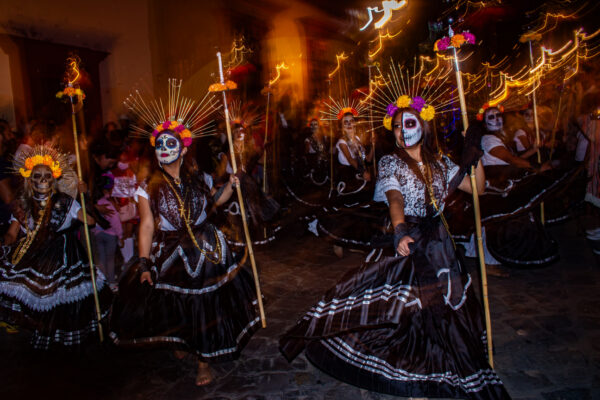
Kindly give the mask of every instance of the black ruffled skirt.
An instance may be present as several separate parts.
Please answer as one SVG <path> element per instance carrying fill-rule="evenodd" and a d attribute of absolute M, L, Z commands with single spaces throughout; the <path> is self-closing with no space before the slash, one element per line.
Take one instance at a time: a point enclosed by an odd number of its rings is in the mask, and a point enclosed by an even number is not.
<path fill-rule="evenodd" d="M 87 342 L 98 340 L 98 324 L 90 270 L 86 252 L 76 235 L 77 228 L 73 227 L 63 231 L 39 235 L 18 263 L 13 264 L 12 260 L 16 245 L 12 247 L 3 247 L 0 259 L 0 319 L 7 322 L 32 331 L 31 344 L 35 349 L 60 349 L 75 350 Z M 108 314 L 112 295 L 102 273 L 96 269 L 96 282 L 99 293 L 101 318 Z"/>
<path fill-rule="evenodd" d="M 387 256 L 377 262 L 364 264 L 346 275 L 280 339 L 280 348 L 286 359 L 291 360 L 304 350 L 307 356 L 316 366 L 342 381 L 378 392 L 407 397 L 444 397 L 474 399 L 510 399 L 497 374 L 489 366 L 486 350 L 486 337 L 480 304 L 473 294 L 471 278 L 462 268 L 448 235 L 438 220 L 412 225 L 409 232 L 415 241 L 410 257 Z"/>
<path fill-rule="evenodd" d="M 225 361 L 237 358 L 243 348 L 260 324 L 257 308 L 257 300 L 252 276 L 233 256 L 222 233 L 211 224 L 206 223 L 193 228 L 196 241 L 204 250 L 210 252 L 217 248 L 217 240 L 221 250 L 219 255 L 203 255 L 196 247 L 186 231 L 158 231 L 153 244 L 151 259 L 154 265 L 151 270 L 154 285 L 140 284 L 139 264 L 135 262 L 126 270 L 119 283 L 119 293 L 114 303 L 110 324 L 110 336 L 117 345 L 130 346 L 159 347 L 187 351 L 206 361 Z"/>
<path fill-rule="evenodd" d="M 253 178 L 246 174 L 242 174 L 240 180 L 246 214 L 246 220 L 252 241 L 255 246 L 267 244 L 276 239 L 277 233 L 281 230 L 281 226 L 277 222 L 281 206 L 272 197 L 266 196 Z M 246 241 L 241 214 L 241 210 L 236 193 L 233 193 L 231 199 L 222 207 L 216 222 L 220 229 L 225 235 L 230 245 L 235 248 L 246 247 Z"/>

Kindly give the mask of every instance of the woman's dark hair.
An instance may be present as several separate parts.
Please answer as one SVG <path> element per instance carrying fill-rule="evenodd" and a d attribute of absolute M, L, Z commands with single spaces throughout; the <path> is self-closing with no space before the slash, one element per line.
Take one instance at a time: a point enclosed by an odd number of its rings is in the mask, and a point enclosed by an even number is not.
<path fill-rule="evenodd" d="M 430 124 L 422 119 L 417 111 L 411 108 L 399 108 L 392 114 L 392 133 L 395 135 L 393 131 L 393 124 L 396 118 L 399 114 L 407 112 L 415 116 L 421 124 L 423 131 L 423 135 L 421 141 L 421 156 L 423 163 L 431 168 L 432 174 L 437 173 L 443 173 L 438 162 L 441 158 L 441 155 L 437 148 L 435 139 L 432 134 Z M 403 148 L 397 148 L 398 153 L 402 153 L 407 154 Z M 415 161 L 413 167 L 417 167 L 416 162 Z M 409 156 L 408 159 L 413 160 Z M 405 156 L 400 158 L 405 159 Z M 416 177 L 419 177 L 418 173 Z"/>

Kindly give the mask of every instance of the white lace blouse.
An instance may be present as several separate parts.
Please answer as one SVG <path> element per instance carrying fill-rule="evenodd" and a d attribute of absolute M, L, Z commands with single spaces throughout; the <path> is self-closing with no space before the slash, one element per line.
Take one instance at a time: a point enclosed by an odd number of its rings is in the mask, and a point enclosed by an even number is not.
<path fill-rule="evenodd" d="M 427 190 L 424 183 L 414 174 L 408 165 L 395 154 L 391 154 L 381 158 L 378 165 L 378 175 L 374 197 L 374 201 L 382 201 L 388 204 L 385 193 L 391 190 L 397 190 L 402 194 L 404 201 L 404 211 L 405 215 L 420 217 L 427 217 L 427 207 L 425 193 Z M 459 171 L 459 167 L 455 164 L 446 156 L 442 156 L 442 159 L 438 162 L 441 168 L 442 174 L 434 174 L 432 185 L 437 204 L 440 210 L 443 210 L 445 198 L 448 196 L 449 183 Z"/>

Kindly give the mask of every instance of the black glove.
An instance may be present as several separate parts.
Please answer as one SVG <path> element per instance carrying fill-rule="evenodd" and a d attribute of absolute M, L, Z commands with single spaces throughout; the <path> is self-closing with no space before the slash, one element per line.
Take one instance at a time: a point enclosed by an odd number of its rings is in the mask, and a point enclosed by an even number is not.
<path fill-rule="evenodd" d="M 408 227 L 406 223 L 399 223 L 399 224 L 395 226 L 394 231 L 393 241 L 394 245 L 394 250 L 396 250 L 400 241 L 403 237 L 408 235 Z"/>
<path fill-rule="evenodd" d="M 138 261 L 139 268 L 138 269 L 140 274 L 144 273 L 145 272 L 149 272 L 150 270 L 150 265 L 151 263 L 149 259 L 145 257 L 141 257 Z"/>
<path fill-rule="evenodd" d="M 479 160 L 484 153 L 481 147 L 481 139 L 485 132 L 481 123 L 475 123 L 470 125 L 466 132 L 463 144 L 463 148 L 460 166 L 461 168 L 470 169 L 471 166 L 476 166 Z"/>

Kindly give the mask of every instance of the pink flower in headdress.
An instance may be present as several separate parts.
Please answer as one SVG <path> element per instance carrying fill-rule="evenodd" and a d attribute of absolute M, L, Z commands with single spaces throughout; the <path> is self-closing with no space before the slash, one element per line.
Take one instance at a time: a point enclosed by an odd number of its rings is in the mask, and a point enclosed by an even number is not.
<path fill-rule="evenodd" d="M 168 121 L 163 122 L 162 126 L 164 130 L 165 129 L 169 129 L 171 125 L 171 121 L 170 120 L 166 120 Z"/>
<path fill-rule="evenodd" d="M 386 114 L 390 116 L 394 116 L 393 115 L 398 108 L 395 103 L 391 103 L 387 106 L 387 110 Z"/>
<path fill-rule="evenodd" d="M 418 112 L 420 113 L 425 105 L 426 104 L 425 100 L 421 97 L 419 96 L 417 96 L 413 98 L 411 103 L 410 106 Z"/>
<path fill-rule="evenodd" d="M 185 147 L 189 147 L 192 143 L 192 138 L 190 137 L 186 137 L 182 139 L 182 142 Z"/>
<path fill-rule="evenodd" d="M 467 43 L 470 44 L 474 44 L 476 39 L 475 40 L 475 36 L 471 33 L 467 31 L 463 32 L 463 35 L 466 40 Z"/>
<path fill-rule="evenodd" d="M 443 51 L 447 50 L 451 43 L 451 41 L 449 37 L 444 37 L 437 41 L 437 47 L 438 51 Z"/>
<path fill-rule="evenodd" d="M 175 127 L 174 132 L 178 133 L 179 134 L 180 134 L 186 129 L 184 125 L 182 124 Z"/>

